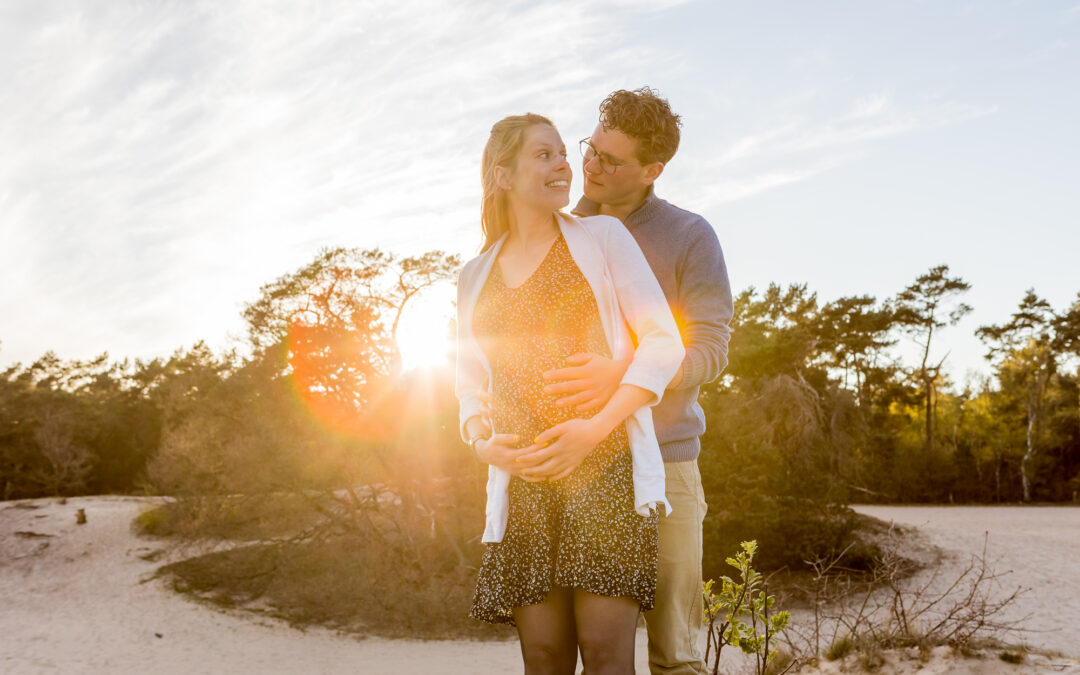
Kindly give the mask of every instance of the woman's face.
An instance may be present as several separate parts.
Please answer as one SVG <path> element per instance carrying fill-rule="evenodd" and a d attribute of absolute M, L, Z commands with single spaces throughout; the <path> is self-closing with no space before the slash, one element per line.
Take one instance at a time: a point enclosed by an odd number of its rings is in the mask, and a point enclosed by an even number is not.
<path fill-rule="evenodd" d="M 569 190 L 572 178 L 572 171 L 567 159 L 566 147 L 555 127 L 544 124 L 536 124 L 526 130 L 524 142 L 517 158 L 516 167 L 507 177 L 510 187 L 508 192 L 510 199 L 538 209 L 553 211 L 565 207 L 569 202 Z"/>

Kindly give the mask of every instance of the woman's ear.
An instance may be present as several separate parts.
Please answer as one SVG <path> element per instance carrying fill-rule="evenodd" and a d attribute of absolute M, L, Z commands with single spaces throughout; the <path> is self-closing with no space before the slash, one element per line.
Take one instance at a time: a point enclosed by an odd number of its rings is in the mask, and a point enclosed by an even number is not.
<path fill-rule="evenodd" d="M 505 167 L 499 166 L 494 166 L 494 172 L 495 182 L 496 186 L 503 190 L 508 191 L 512 190 L 512 185 L 510 181 L 510 172 Z"/>

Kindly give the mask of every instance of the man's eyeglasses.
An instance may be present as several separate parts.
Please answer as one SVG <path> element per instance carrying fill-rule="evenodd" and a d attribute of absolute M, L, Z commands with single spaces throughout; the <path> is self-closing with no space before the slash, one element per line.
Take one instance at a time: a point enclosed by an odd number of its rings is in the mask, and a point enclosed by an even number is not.
<path fill-rule="evenodd" d="M 594 158 L 596 158 L 602 171 L 606 174 L 612 175 L 620 168 L 627 166 L 637 166 L 633 164 L 621 162 L 607 154 L 599 151 L 591 144 L 590 139 L 586 138 L 579 141 L 579 148 L 586 164 Z"/>

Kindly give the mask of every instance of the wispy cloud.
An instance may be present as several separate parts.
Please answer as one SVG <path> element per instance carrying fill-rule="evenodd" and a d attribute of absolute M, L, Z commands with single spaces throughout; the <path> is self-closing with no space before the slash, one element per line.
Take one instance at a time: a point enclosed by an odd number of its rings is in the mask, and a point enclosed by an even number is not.
<path fill-rule="evenodd" d="M 756 196 L 768 190 L 803 181 L 863 156 L 864 152 L 851 151 L 878 140 L 965 121 L 994 113 L 997 106 L 981 106 L 927 97 L 917 102 L 901 105 L 889 92 L 875 92 L 855 98 L 846 110 L 837 111 L 832 117 L 820 120 L 791 116 L 739 138 L 709 159 L 700 160 L 693 168 L 692 175 L 703 177 L 689 192 L 699 209 L 705 210 L 718 204 Z"/>
<path fill-rule="evenodd" d="M 888 113 L 892 105 L 892 98 L 890 94 L 886 92 L 878 92 L 857 98 L 850 111 L 844 117 L 845 120 L 857 120 L 877 117 Z"/>
<path fill-rule="evenodd" d="M 0 74 L 0 191 L 0 313 L 26 317 L 20 336 L 1 335 L 5 354 L 39 352 L 48 346 L 79 356 L 108 346 L 124 354 L 159 353 L 235 325 L 240 302 L 253 298 L 259 285 L 305 261 L 319 243 L 459 248 L 465 232 L 474 240 L 480 151 L 491 123 L 506 114 L 534 110 L 567 122 L 578 119 L 604 91 L 603 75 L 661 57 L 639 47 L 620 47 L 620 25 L 604 2 L 491 3 L 419 0 L 385 3 L 332 0 L 314 7 L 301 3 L 209 2 L 28 4 L 5 20 L 4 73 Z M 108 334 L 117 321 L 132 329 L 119 343 L 98 343 L 91 336 Z M 639 2 L 636 12 L 657 11 Z"/>
<path fill-rule="evenodd" d="M 1016 57 L 1007 58 L 1004 62 L 1006 67 L 1011 68 L 1023 68 L 1027 67 L 1055 59 L 1068 49 L 1069 43 L 1062 39 L 1056 39 L 1049 44 Z"/>
<path fill-rule="evenodd" d="M 995 113 L 998 107 L 992 105 L 976 105 L 930 98 L 911 105 L 904 106 L 895 104 L 889 94 L 877 93 L 857 98 L 848 109 L 832 118 L 818 121 L 803 119 L 784 121 L 772 128 L 757 132 L 738 140 L 725 152 L 721 154 L 718 163 L 725 164 L 737 159 L 746 159 L 760 155 L 778 155 L 808 151 L 825 151 L 915 131 L 952 124 Z"/>
<path fill-rule="evenodd" d="M 798 55 L 792 59 L 791 64 L 796 70 L 803 70 L 812 67 L 817 67 L 825 65 L 831 62 L 831 58 L 829 52 L 823 48 L 818 48 L 811 51 Z"/>
<path fill-rule="evenodd" d="M 705 211 L 718 205 L 752 197 L 779 187 L 804 181 L 836 166 L 837 162 L 819 162 L 813 166 L 802 168 L 768 170 L 744 178 L 732 177 L 724 177 L 712 182 L 705 188 L 692 193 L 688 206 L 698 211 Z"/>
<path fill-rule="evenodd" d="M 798 122 L 787 122 L 773 128 L 750 134 L 741 138 L 719 156 L 716 163 L 720 165 L 724 165 L 751 157 L 769 147 L 779 139 L 786 138 L 797 131 L 800 125 Z"/>

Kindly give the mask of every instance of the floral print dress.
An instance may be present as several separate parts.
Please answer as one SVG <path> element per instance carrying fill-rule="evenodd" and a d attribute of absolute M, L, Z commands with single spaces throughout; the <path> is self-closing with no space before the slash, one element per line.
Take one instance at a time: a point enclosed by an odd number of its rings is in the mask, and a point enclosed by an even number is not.
<path fill-rule="evenodd" d="M 624 424 L 620 424 L 569 476 L 558 481 L 528 482 L 512 476 L 508 489 L 509 505 L 507 529 L 501 542 L 487 544 L 477 582 L 471 616 L 490 623 L 513 623 L 512 609 L 542 602 L 554 586 L 578 588 L 600 595 L 632 598 L 645 610 L 653 608 L 657 569 L 657 514 L 644 517 L 635 512 L 631 454 Z M 535 272 L 518 287 L 507 287 L 495 265 L 480 294 L 472 326 L 493 373 L 493 423 L 495 432 L 517 434 L 522 448 L 528 446 L 539 433 L 565 420 L 591 415 L 555 404 L 556 398 L 544 392 L 543 372 L 565 366 L 567 356 L 586 351 L 610 356 L 593 292 L 571 256 L 561 234 Z"/>

